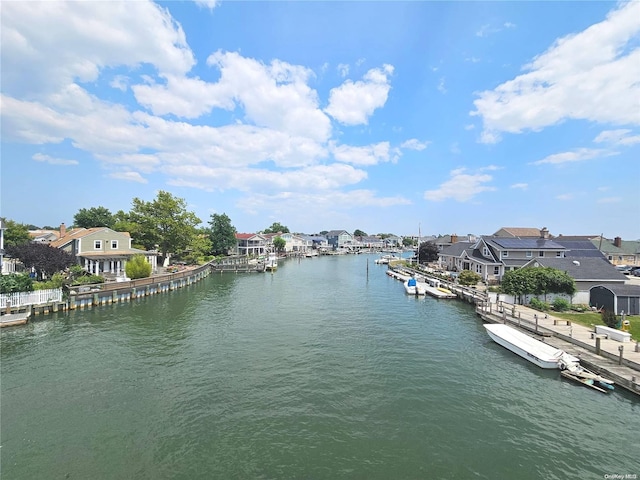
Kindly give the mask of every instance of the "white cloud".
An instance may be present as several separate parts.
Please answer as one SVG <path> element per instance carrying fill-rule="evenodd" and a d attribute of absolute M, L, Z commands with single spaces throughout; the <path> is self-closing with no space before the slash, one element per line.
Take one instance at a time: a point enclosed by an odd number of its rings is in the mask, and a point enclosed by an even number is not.
<path fill-rule="evenodd" d="M 473 124 L 468 124 L 464 126 L 464 129 L 468 131 L 475 129 L 475 125 Z"/>
<path fill-rule="evenodd" d="M 257 191 L 264 192 L 279 192 L 283 191 L 306 192 L 321 192 L 359 183 L 367 177 L 366 172 L 349 165 L 340 164 L 328 165 L 320 165 L 296 170 L 276 171 L 259 168 L 242 168 L 220 167 L 194 164 L 184 165 L 173 164 L 163 167 L 163 172 L 171 178 L 170 183 L 175 185 L 188 186 L 213 191 L 224 191 L 233 189 L 245 192 Z"/>
<path fill-rule="evenodd" d="M 138 183 L 146 184 L 148 181 L 144 178 L 137 172 L 129 171 L 122 172 L 115 172 L 108 175 L 108 177 L 120 180 L 130 181 Z"/>
<path fill-rule="evenodd" d="M 571 194 L 567 193 L 558 195 L 555 197 L 557 200 L 566 201 L 573 199 L 575 197 Z"/>
<path fill-rule="evenodd" d="M 500 140 L 500 132 L 518 133 L 528 130 L 536 131 L 567 119 L 576 119 L 619 125 L 640 125 L 640 111 L 637 100 L 640 96 L 640 48 L 636 47 L 640 28 L 640 2 L 627 2 L 608 14 L 607 19 L 579 33 L 566 36 L 557 40 L 548 50 L 534 58 L 532 62 L 524 67 L 527 72 L 488 91 L 482 91 L 474 102 L 476 110 L 470 113 L 483 118 L 484 130 L 481 141 L 492 144 Z"/>
<path fill-rule="evenodd" d="M 29 94 L 33 98 L 45 93 L 55 91 L 74 82 L 94 82 L 103 68 L 121 66 L 136 67 L 142 64 L 153 64 L 159 73 L 185 74 L 196 62 L 187 42 L 182 28 L 174 22 L 167 10 L 156 4 L 147 1 L 71 2 L 16 2 L 3 2 L 0 29 L 2 76 L 2 90 L 5 95 Z"/>
<path fill-rule="evenodd" d="M 401 148 L 414 150 L 421 151 L 425 149 L 431 143 L 429 142 L 423 142 L 418 140 L 414 138 L 415 139 L 410 139 L 403 142 L 400 146 Z"/>
<path fill-rule="evenodd" d="M 40 162 L 48 163 L 52 165 L 76 165 L 80 163 L 75 160 L 56 158 L 50 157 L 49 155 L 37 153 L 32 156 L 33 160 Z"/>
<path fill-rule="evenodd" d="M 510 186 L 511 189 L 515 189 L 526 190 L 528 189 L 528 184 L 526 183 L 515 183 Z"/>
<path fill-rule="evenodd" d="M 437 86 L 437 90 L 441 93 L 443 94 L 447 93 L 447 90 L 445 86 L 445 81 L 444 77 L 441 77 Z"/>
<path fill-rule="evenodd" d="M 339 64 L 337 67 L 337 69 L 341 77 L 346 77 L 349 73 L 349 65 L 347 64 Z"/>
<path fill-rule="evenodd" d="M 573 162 L 577 162 L 616 155 L 618 154 L 618 152 L 602 149 L 579 148 L 572 151 L 564 152 L 550 155 L 540 160 L 530 163 L 533 165 L 551 164 L 556 165 Z"/>
<path fill-rule="evenodd" d="M 628 146 L 633 145 L 640 142 L 640 135 L 628 135 L 633 131 L 628 129 L 619 129 L 617 130 L 607 130 L 600 133 L 594 140 L 595 143 L 608 143 L 614 145 L 619 145 Z"/>
<path fill-rule="evenodd" d="M 197 5 L 204 8 L 208 8 L 209 10 L 213 10 L 215 7 L 219 5 L 219 1 L 217 0 L 193 0 Z"/>
<path fill-rule="evenodd" d="M 450 179 L 441 184 L 439 188 L 434 190 L 425 191 L 424 196 L 425 200 L 438 201 L 442 201 L 450 198 L 460 202 L 466 202 L 482 192 L 495 191 L 494 187 L 484 185 L 493 180 L 493 176 L 486 174 L 467 174 L 465 168 L 460 168 L 450 171 Z"/>
<path fill-rule="evenodd" d="M 386 103 L 390 89 L 389 78 L 393 73 L 394 67 L 385 63 L 381 68 L 371 69 L 364 75 L 363 80 L 355 82 L 348 80 L 338 87 L 331 89 L 329 97 L 329 104 L 324 111 L 341 123 L 347 125 L 367 124 L 369 118 L 377 108 L 381 107 Z"/>
<path fill-rule="evenodd" d="M 379 143 L 360 147 L 356 147 L 345 145 L 338 145 L 332 144 L 330 148 L 332 154 L 337 161 L 357 165 L 374 165 L 385 162 L 396 161 L 398 157 L 398 152 L 391 151 L 389 142 L 381 142 Z"/>
<path fill-rule="evenodd" d="M 597 201 L 597 203 L 601 204 L 618 203 L 622 202 L 622 198 L 620 197 L 605 197 L 607 198 L 602 198 Z"/>
<path fill-rule="evenodd" d="M 505 22 L 503 25 L 504 28 L 516 28 L 516 24 L 515 24 L 511 22 Z"/>
<path fill-rule="evenodd" d="M 126 91 L 128 87 L 129 83 L 129 78 L 123 75 L 116 75 L 109 84 L 111 87 L 122 91 Z"/>
<path fill-rule="evenodd" d="M 461 153 L 461 151 L 458 142 L 454 142 L 451 146 L 450 149 L 451 153 L 456 154 L 456 155 Z"/>

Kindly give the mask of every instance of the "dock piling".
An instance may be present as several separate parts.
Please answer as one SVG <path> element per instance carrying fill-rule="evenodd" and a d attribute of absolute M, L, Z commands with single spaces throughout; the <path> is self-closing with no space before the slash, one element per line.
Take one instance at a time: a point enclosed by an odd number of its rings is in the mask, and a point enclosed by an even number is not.
<path fill-rule="evenodd" d="M 621 344 L 618 348 L 619 354 L 618 364 L 621 365 L 622 365 L 623 357 L 624 346 L 622 345 Z"/>

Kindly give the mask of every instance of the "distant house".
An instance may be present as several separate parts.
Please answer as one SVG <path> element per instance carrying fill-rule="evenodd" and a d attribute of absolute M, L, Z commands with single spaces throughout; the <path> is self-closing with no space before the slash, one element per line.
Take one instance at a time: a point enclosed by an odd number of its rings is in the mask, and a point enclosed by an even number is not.
<path fill-rule="evenodd" d="M 307 241 L 311 241 L 312 249 L 316 249 L 318 250 L 322 249 L 326 249 L 329 245 L 326 237 L 321 235 L 300 235 Z"/>
<path fill-rule="evenodd" d="M 236 233 L 237 247 L 236 253 L 240 255 L 257 256 L 267 254 L 269 245 L 268 240 L 263 234 L 245 233 Z"/>
<path fill-rule="evenodd" d="M 118 232 L 106 227 L 80 228 L 67 231 L 62 224 L 58 240 L 50 242 L 51 246 L 68 252 L 76 257 L 80 265 L 91 274 L 110 275 L 119 276 L 124 274 L 127 260 L 137 254 L 144 254 L 151 265 L 153 272 L 157 271 L 157 253 L 131 248 L 131 238 L 128 232 Z"/>
<path fill-rule="evenodd" d="M 333 230 L 326 233 L 327 243 L 335 250 L 339 248 L 344 248 L 349 246 L 354 243 L 354 239 L 353 235 L 349 233 L 345 230 Z"/>
<path fill-rule="evenodd" d="M 549 238 L 549 233 L 547 228 L 543 227 L 542 229 L 527 227 L 503 227 L 496 232 L 492 236 L 496 237 L 517 238 Z"/>
<path fill-rule="evenodd" d="M 612 240 L 598 237 L 591 240 L 594 245 L 601 251 L 612 264 L 617 265 L 640 265 L 640 241 L 625 241 L 618 237 L 617 237 Z"/>
<path fill-rule="evenodd" d="M 292 233 L 278 233 L 276 234 L 260 234 L 266 239 L 269 246 L 273 246 L 273 240 L 277 237 L 282 238 L 285 242 L 284 252 L 288 254 L 292 254 L 305 253 L 311 250 L 313 245 L 313 241 L 308 239 L 304 236 Z"/>
<path fill-rule="evenodd" d="M 437 237 L 423 237 L 420 242 L 431 241 L 436 244 L 439 250 L 440 251 L 456 243 L 461 242 L 470 242 L 472 243 L 477 241 L 477 237 L 473 235 L 467 235 L 459 236 L 456 234 L 449 235 L 441 235 Z"/>
<path fill-rule="evenodd" d="M 373 236 L 369 235 L 370 236 L 366 236 L 356 237 L 356 239 L 359 243 L 362 248 L 377 249 L 382 249 L 385 244 L 383 240 L 377 236 Z"/>

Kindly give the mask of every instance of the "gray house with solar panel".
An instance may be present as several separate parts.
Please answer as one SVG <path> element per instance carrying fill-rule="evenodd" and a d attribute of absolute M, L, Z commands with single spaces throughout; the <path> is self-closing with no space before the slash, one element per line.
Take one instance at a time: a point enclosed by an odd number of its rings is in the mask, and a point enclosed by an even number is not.
<path fill-rule="evenodd" d="M 443 250 L 440 254 L 440 264 L 449 270 L 454 271 L 470 270 L 480 275 L 485 282 L 492 283 L 497 283 L 501 281 L 503 275 L 508 271 L 520 268 L 534 259 L 564 258 L 568 249 L 562 245 L 548 238 L 541 237 L 535 238 L 521 238 L 489 236 L 483 236 L 475 243 L 459 242 Z"/>

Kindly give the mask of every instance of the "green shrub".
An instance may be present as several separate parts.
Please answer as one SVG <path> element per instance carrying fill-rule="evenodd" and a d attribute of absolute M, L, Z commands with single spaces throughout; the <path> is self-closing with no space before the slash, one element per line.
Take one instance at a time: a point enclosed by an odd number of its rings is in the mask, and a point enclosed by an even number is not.
<path fill-rule="evenodd" d="M 617 328 L 617 325 L 618 321 L 614 312 L 606 310 L 602 310 L 601 315 L 602 322 L 607 326 L 611 328 Z"/>
<path fill-rule="evenodd" d="M 133 256 L 127 261 L 125 269 L 127 277 L 131 279 L 145 278 L 151 276 L 152 266 L 146 259 L 144 255 L 139 254 Z"/>
<path fill-rule="evenodd" d="M 530 307 L 540 311 L 548 311 L 550 308 L 549 304 L 545 302 L 541 301 L 537 298 L 533 297 L 530 301 Z"/>
<path fill-rule="evenodd" d="M 54 273 L 50 280 L 43 282 L 34 282 L 33 286 L 35 290 L 42 290 L 60 288 L 64 285 L 65 277 L 62 273 Z"/>
<path fill-rule="evenodd" d="M 86 275 L 78 278 L 73 281 L 72 284 L 73 286 L 100 283 L 104 283 L 104 279 L 102 276 L 96 275 Z"/>
<path fill-rule="evenodd" d="M 566 299 L 559 297 L 557 297 L 553 302 L 553 307 L 555 311 L 563 312 L 564 311 L 568 310 L 570 307 L 570 303 Z"/>
<path fill-rule="evenodd" d="M 571 310 L 576 312 L 583 313 L 590 310 L 589 306 L 584 304 L 573 304 L 575 305 L 571 305 L 570 308 Z"/>
<path fill-rule="evenodd" d="M 481 280 L 481 276 L 478 274 L 469 270 L 463 270 L 458 277 L 459 283 L 462 285 L 468 286 L 475 285 Z"/>
<path fill-rule="evenodd" d="M 34 290 L 33 281 L 28 274 L 10 274 L 8 275 L 0 275 L 0 293 L 30 292 Z"/>

